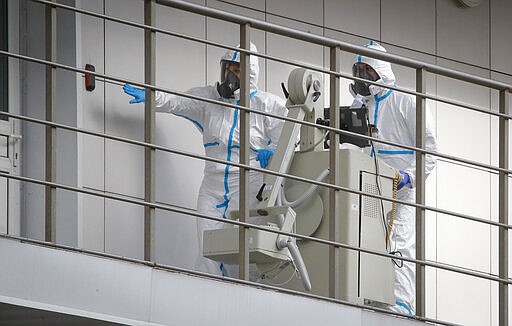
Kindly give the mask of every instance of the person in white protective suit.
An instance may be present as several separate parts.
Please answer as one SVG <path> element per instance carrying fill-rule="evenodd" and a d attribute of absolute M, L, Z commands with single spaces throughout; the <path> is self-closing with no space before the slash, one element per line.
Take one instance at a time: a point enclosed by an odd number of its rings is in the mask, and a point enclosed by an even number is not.
<path fill-rule="evenodd" d="M 156 104 L 157 112 L 167 112 L 190 120 L 202 134 L 206 157 L 239 163 L 240 145 L 239 122 L 239 110 L 220 105 L 156 91 Z M 239 167 L 209 161 L 205 161 L 204 175 L 199 192 L 197 206 L 198 212 L 212 216 L 226 218 L 229 211 L 238 209 L 239 195 Z M 259 114 L 250 113 L 250 166 L 265 168 L 277 145 L 284 121 Z M 240 51 L 228 50 L 220 60 L 221 72 L 220 81 L 213 86 L 197 87 L 187 90 L 188 94 L 233 104 L 239 104 L 240 82 Z M 253 55 L 250 58 L 250 109 L 285 116 L 288 111 L 285 105 L 285 100 L 275 95 L 259 90 L 257 86 L 259 73 L 258 57 Z M 200 251 L 196 263 L 196 270 L 222 276 L 237 277 L 237 266 L 230 266 L 205 258 L 201 255 L 203 234 L 204 230 L 222 228 L 225 223 L 197 218 L 197 227 Z M 263 182 L 263 175 L 256 171 L 249 171 L 249 205 L 257 203 L 256 195 Z M 144 91 L 127 84 L 123 87 L 127 94 L 134 96 L 130 103 L 144 102 Z M 257 279 L 254 266 L 251 272 L 251 280 Z M 251 43 L 250 50 L 257 53 L 256 46 Z"/>
<path fill-rule="evenodd" d="M 364 97 L 364 101 L 368 109 L 368 117 L 372 132 L 372 137 L 410 146 L 416 147 L 416 100 L 415 96 L 359 81 L 355 81 L 350 86 L 350 91 L 353 96 L 359 94 Z M 415 202 L 415 151 L 385 144 L 374 141 L 371 153 L 398 171 L 400 179 L 398 186 L 397 199 L 409 202 Z M 409 258 L 415 258 L 415 207 L 397 204 L 392 233 L 390 251 Z M 415 311 L 415 264 L 397 260 L 395 270 L 395 290 L 396 304 L 391 310 L 413 315 Z M 361 55 L 356 55 L 353 64 L 353 75 L 385 85 L 394 86 L 395 82 L 395 76 L 390 63 Z M 426 117 L 425 149 L 431 151 L 437 151 L 437 142 L 434 134 L 432 118 L 427 109 Z M 435 157 L 431 155 L 426 155 L 425 172 L 427 177 L 435 166 Z M 366 47 L 386 52 L 382 46 L 372 40 Z"/>

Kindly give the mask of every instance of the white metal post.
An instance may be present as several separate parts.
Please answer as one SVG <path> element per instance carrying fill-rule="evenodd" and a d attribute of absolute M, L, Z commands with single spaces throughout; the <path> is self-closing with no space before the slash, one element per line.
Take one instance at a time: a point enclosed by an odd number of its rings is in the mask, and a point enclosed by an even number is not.
<path fill-rule="evenodd" d="M 425 148 L 426 111 L 426 99 L 421 96 L 416 96 L 416 147 L 423 149 Z M 425 260 L 425 209 L 417 207 L 416 210 L 416 259 L 421 260 Z M 425 204 L 425 153 L 416 152 L 416 203 L 423 205 Z M 416 314 L 420 316 L 425 316 L 425 266 L 420 264 L 416 263 Z M 426 89 L 426 72 L 425 68 L 416 68 L 416 91 L 420 93 L 425 93 Z"/>
<path fill-rule="evenodd" d="M 340 283 L 339 248 L 334 246 L 329 246 L 329 297 L 339 299 L 340 297 Z M 339 242 L 340 238 L 340 230 L 341 226 L 337 223 L 340 214 L 339 201 L 339 190 L 333 189 L 329 189 L 329 241 Z M 329 150 L 329 167 L 330 171 L 329 178 L 330 183 L 336 185 L 340 185 L 340 177 L 339 164 L 340 160 L 339 147 L 340 135 L 335 132 L 329 132 L 330 149 Z M 340 129 L 340 112 L 339 108 L 340 98 L 340 79 L 337 75 L 330 74 L 330 127 Z M 341 53 L 340 48 L 335 46 L 330 48 L 330 70 L 336 73 L 340 71 L 341 61 Z"/>
<path fill-rule="evenodd" d="M 45 33 L 46 43 L 46 60 L 52 62 L 56 62 L 57 38 L 57 8 L 48 4 L 45 9 L 46 19 L 46 29 Z M 46 185 L 45 188 L 45 241 L 51 242 L 55 242 L 56 238 L 56 187 Z M 45 142 L 45 180 L 49 182 L 55 182 L 56 172 L 56 128 L 52 126 L 46 126 Z M 45 116 L 47 121 L 53 122 L 54 118 L 56 94 L 56 67 L 50 65 L 46 65 L 46 111 Z M 56 3 L 56 0 L 51 1 Z"/>
<path fill-rule="evenodd" d="M 154 85 L 155 81 L 155 60 L 156 32 L 146 29 L 144 32 L 144 71 L 146 84 Z M 145 165 L 144 180 L 145 184 L 145 202 L 155 203 L 155 154 L 156 150 L 154 148 L 144 147 Z M 155 91 L 146 87 L 146 98 L 144 112 L 144 128 L 145 142 L 153 144 L 155 139 Z M 154 261 L 154 230 L 155 208 L 149 206 L 145 206 L 144 213 L 144 260 L 149 261 Z M 144 7 L 144 21 L 146 25 L 154 26 L 156 1 L 154 0 L 145 0 Z"/>
<path fill-rule="evenodd" d="M 250 137 L 250 113 L 244 110 L 240 110 L 240 164 L 250 165 L 249 157 Z M 240 51 L 241 84 L 240 97 L 240 105 L 246 107 L 250 107 L 250 55 Z M 246 222 L 249 216 L 249 204 L 248 199 L 249 193 L 249 170 L 245 168 L 239 168 L 240 185 L 239 194 L 239 217 L 241 222 Z M 248 228 L 244 227 L 239 227 L 239 278 L 245 280 L 249 280 L 249 267 Z M 240 48 L 250 50 L 250 24 L 242 24 L 240 27 Z"/>
<path fill-rule="evenodd" d="M 510 140 L 509 129 L 510 120 L 500 116 L 499 125 L 499 167 L 503 169 L 509 169 L 509 144 Z M 509 175 L 501 170 L 499 173 L 499 223 L 508 224 L 509 207 Z M 508 268 L 508 229 L 501 227 L 499 229 L 499 277 L 502 279 L 509 279 Z M 499 284 L 499 325 L 505 326 L 509 325 L 509 318 L 508 314 L 509 306 L 509 301 L 508 297 L 509 287 L 507 283 L 501 282 Z M 510 111 L 509 106 L 509 90 L 501 90 L 499 98 L 499 112 L 508 115 Z"/>

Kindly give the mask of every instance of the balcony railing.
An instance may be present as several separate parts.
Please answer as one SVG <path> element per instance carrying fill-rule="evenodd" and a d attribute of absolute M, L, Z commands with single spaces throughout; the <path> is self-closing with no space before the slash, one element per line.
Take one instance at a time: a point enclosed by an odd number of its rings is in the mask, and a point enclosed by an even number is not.
<path fill-rule="evenodd" d="M 425 318 L 425 267 L 431 267 L 493 281 L 499 283 L 499 325 L 508 325 L 508 289 L 511 282 L 508 276 L 508 233 L 511 226 L 508 221 L 509 211 L 509 180 L 512 172 L 509 166 L 509 122 L 511 118 L 509 96 L 511 85 L 445 68 L 432 64 L 339 41 L 334 39 L 298 31 L 274 24 L 178 0 L 144 0 L 144 24 L 139 23 L 44 0 L 30 0 L 46 6 L 46 55 L 45 60 L 1 50 L 0 55 L 44 65 L 46 69 L 46 116 L 44 120 L 6 112 L 0 112 L 3 116 L 44 125 L 46 129 L 46 167 L 44 180 L 0 172 L 0 177 L 38 184 L 45 186 L 45 241 L 55 243 L 56 190 L 61 189 L 144 206 L 144 261 L 154 262 L 154 228 L 155 210 L 160 209 L 240 226 L 240 239 L 246 240 L 246 232 L 251 228 L 311 241 L 334 247 L 329 256 L 329 270 L 335 270 L 334 257 L 337 249 L 342 248 L 395 259 L 394 255 L 342 243 L 334 236 L 328 240 L 287 232 L 283 232 L 248 223 L 248 171 L 256 171 L 329 188 L 331 198 L 335 198 L 339 192 L 348 192 L 416 207 L 416 259 L 406 258 L 401 259 L 416 264 L 416 319 L 447 325 L 452 323 Z M 347 132 L 339 128 L 339 119 L 331 119 L 331 126 L 326 126 L 253 110 L 249 106 L 249 72 L 247 63 L 251 55 L 316 71 L 330 76 L 330 108 L 334 113 L 340 101 L 340 79 L 360 80 L 340 71 L 340 59 L 341 51 L 368 56 L 415 69 L 416 73 L 416 91 L 398 87 L 380 86 L 416 96 L 417 123 L 416 146 L 407 146 Z M 333 144 L 341 134 L 359 137 L 415 151 L 416 155 L 416 203 L 410 203 L 383 196 L 355 190 L 332 183 L 323 182 L 249 166 L 247 145 L 249 141 L 248 114 L 262 114 L 275 118 L 329 131 Z M 56 69 L 91 75 L 107 80 L 132 84 L 146 89 L 144 142 L 53 122 L 56 93 Z M 144 190 L 144 201 L 88 189 L 56 183 L 56 133 L 58 129 L 85 134 L 143 147 L 145 151 Z M 144 30 L 144 82 L 86 70 L 56 62 L 57 8 L 122 24 Z M 216 159 L 155 144 L 155 91 L 160 91 L 217 104 L 240 110 L 241 118 L 240 128 L 241 152 L 239 163 Z M 163 34 L 222 48 L 239 50 L 241 54 L 242 80 L 240 105 L 233 105 L 157 86 L 155 81 L 156 33 Z M 240 168 L 240 221 L 228 220 L 199 213 L 193 210 L 155 203 L 155 151 L 161 151 L 233 166 Z M 495 166 L 424 149 L 425 112 L 427 99 L 496 117 L 499 119 L 499 165 Z M 426 154 L 480 168 L 499 176 L 499 222 L 425 205 L 425 158 Z M 425 260 L 425 211 L 436 212 L 496 227 L 499 231 L 499 271 L 497 275 Z M 240 25 L 240 49 L 223 44 L 154 27 L 156 4 L 167 6 L 234 23 Z M 249 50 L 250 35 L 252 28 L 323 46 L 330 49 L 329 55 L 330 69 L 302 63 Z M 499 91 L 499 112 L 449 99 L 426 94 L 426 72 L 486 87 Z M 242 241 L 239 254 L 240 279 L 245 283 L 248 279 L 248 245 Z M 339 159 L 335 146 L 331 146 L 329 169 L 334 176 L 339 175 Z M 337 212 L 338 200 L 330 200 L 329 212 Z M 331 287 L 338 282 L 333 275 L 329 281 Z M 339 300 L 338 294 L 333 291 L 330 300 Z M 386 310 L 370 307 L 375 310 L 395 314 Z"/>

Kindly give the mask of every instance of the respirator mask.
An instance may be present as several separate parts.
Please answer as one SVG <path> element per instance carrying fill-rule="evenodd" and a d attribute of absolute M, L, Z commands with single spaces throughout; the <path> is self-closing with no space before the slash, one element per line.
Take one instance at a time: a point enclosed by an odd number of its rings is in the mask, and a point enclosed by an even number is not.
<path fill-rule="evenodd" d="M 235 93 L 240 87 L 240 81 L 236 74 L 228 69 L 229 65 L 238 63 L 226 61 L 221 61 L 221 76 L 220 81 L 217 85 L 217 90 L 221 97 L 226 99 L 233 98 Z"/>
<path fill-rule="evenodd" d="M 371 67 L 365 64 L 354 64 L 352 68 L 352 73 L 354 77 L 356 77 L 372 81 L 378 80 L 378 78 L 374 78 L 369 72 L 369 69 L 373 69 Z M 355 93 L 363 96 L 367 96 L 371 95 L 370 88 L 371 84 L 363 81 L 354 81 L 350 86 L 351 90 Z"/>

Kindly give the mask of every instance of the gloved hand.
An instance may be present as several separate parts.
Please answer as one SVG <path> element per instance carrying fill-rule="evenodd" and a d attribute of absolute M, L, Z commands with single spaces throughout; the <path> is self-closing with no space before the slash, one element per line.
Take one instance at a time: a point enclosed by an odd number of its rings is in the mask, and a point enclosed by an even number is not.
<path fill-rule="evenodd" d="M 274 150 L 260 149 L 258 151 L 257 149 L 257 154 L 256 161 L 259 161 L 262 168 L 266 168 L 268 164 L 270 157 L 274 154 Z"/>
<path fill-rule="evenodd" d="M 127 83 L 123 86 L 123 89 L 125 93 L 134 97 L 129 103 L 132 104 L 143 102 L 145 101 L 145 90 L 136 88 L 131 85 Z"/>
<path fill-rule="evenodd" d="M 399 190 L 409 183 L 410 183 L 410 176 L 405 172 L 401 170 L 399 171 L 400 175 L 400 181 L 397 187 L 397 190 Z"/>

